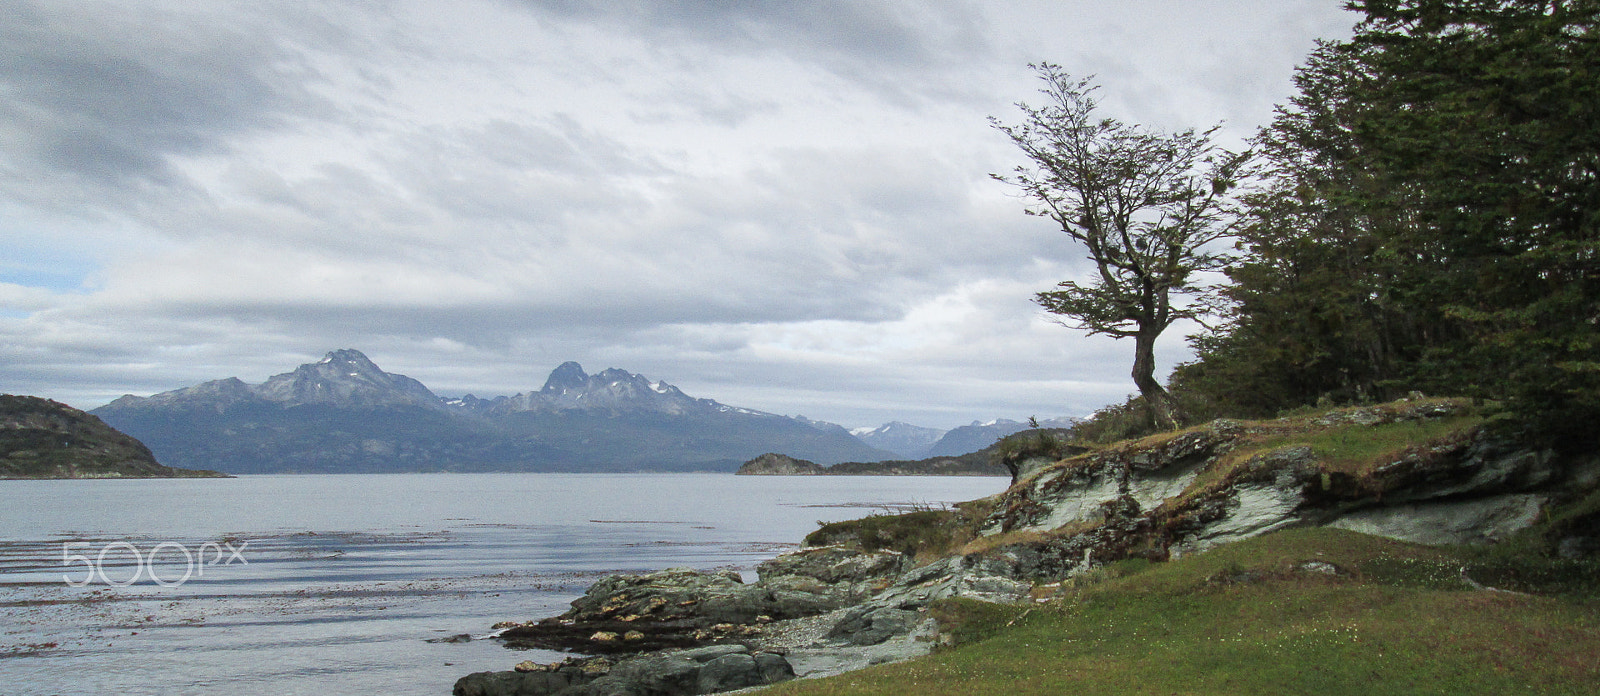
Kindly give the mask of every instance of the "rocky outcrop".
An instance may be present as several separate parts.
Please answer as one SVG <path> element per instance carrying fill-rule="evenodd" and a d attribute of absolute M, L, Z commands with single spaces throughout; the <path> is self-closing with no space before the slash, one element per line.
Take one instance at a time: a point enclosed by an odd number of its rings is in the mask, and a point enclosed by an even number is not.
<path fill-rule="evenodd" d="M 565 650 L 593 654 L 629 653 L 734 641 L 760 632 L 763 625 L 776 621 L 817 615 L 857 602 L 888 586 L 903 570 L 907 559 L 893 551 L 866 552 L 835 546 L 789 552 L 758 565 L 759 581 L 747 584 L 734 572 L 707 573 L 681 567 L 641 575 L 621 574 L 604 577 L 571 603 L 571 609 L 559 616 L 528 623 L 503 625 L 500 637 L 509 647 Z"/>
<path fill-rule="evenodd" d="M 594 654 L 630 653 L 731 641 L 758 633 L 762 625 L 778 620 L 816 615 L 844 606 L 859 598 L 866 579 L 853 582 L 840 575 L 835 582 L 826 582 L 810 575 L 783 572 L 786 564 L 769 562 L 760 583 L 744 584 L 736 573 L 705 573 L 681 567 L 642 575 L 611 575 L 591 586 L 585 595 L 573 601 L 571 610 L 549 619 L 512 626 L 499 635 L 509 647 L 555 649 Z"/>
<path fill-rule="evenodd" d="M 1410 503 L 1359 510 L 1345 514 L 1331 522 L 1327 526 L 1432 545 L 1493 543 L 1535 523 L 1549 499 L 1546 495 L 1526 493 L 1512 493 L 1455 501 L 1450 500 L 1416 503 Z"/>
<path fill-rule="evenodd" d="M 1298 525 L 1329 525 L 1423 544 L 1489 543 L 1532 524 L 1555 491 L 1594 487 L 1596 465 L 1554 461 L 1554 454 L 1494 438 L 1460 417 L 1465 405 L 1436 399 L 1343 410 L 1313 418 L 1247 423 L 1227 420 L 1071 457 L 1031 473 L 997 499 L 981 530 L 986 537 L 1033 535 L 1010 544 L 996 544 L 990 556 L 1015 567 L 1000 574 L 1042 580 L 1058 579 L 1131 554 L 1162 559 Z M 1463 425 L 1429 441 L 1404 445 L 1388 453 L 1349 455 L 1341 450 L 1380 447 L 1380 426 L 1410 427 L 1454 417 Z"/>
<path fill-rule="evenodd" d="M 501 641 L 509 648 L 540 648 L 621 657 L 571 659 L 550 665 L 522 664 L 515 671 L 476 673 L 463 678 L 455 686 L 457 696 L 631 694 L 703 694 L 773 683 L 794 677 L 794 671 L 780 655 L 752 650 L 748 646 L 760 639 L 767 627 L 788 620 L 815 617 L 865 599 L 897 578 L 905 563 L 901 554 L 889 551 L 868 552 L 828 546 L 785 554 L 758 565 L 760 581 L 746 584 L 736 572 L 711 573 L 680 568 L 639 575 L 611 575 L 594 584 L 561 616 L 519 624 L 499 624 Z M 875 631 L 900 630 L 880 618 Z"/>
<path fill-rule="evenodd" d="M 95 416 L 51 400 L 30 396 L 0 395 L 0 478 L 183 478 L 224 476 L 216 472 L 173 468 L 161 465 L 141 442 L 108 426 Z"/>
<path fill-rule="evenodd" d="M 1002 555 L 969 554 L 951 556 L 931 564 L 910 570 L 864 604 L 868 606 L 916 609 L 940 599 L 960 597 L 1000 603 L 1014 603 L 1024 600 L 1032 586 L 1028 567 Z"/>
<path fill-rule="evenodd" d="M 855 644 L 866 644 L 903 629 L 914 611 L 944 597 L 965 597 L 1000 602 L 1024 601 L 1035 584 L 1055 582 L 1123 558 L 1140 557 L 1162 560 L 1293 526 L 1325 525 L 1426 544 L 1489 543 L 1539 521 L 1550 501 L 1600 487 L 1600 459 L 1558 460 L 1553 453 L 1517 445 L 1482 431 L 1461 403 L 1435 400 L 1336 411 L 1319 417 L 1250 423 L 1226 420 L 1065 458 L 1024 475 L 1007 492 L 978 504 L 978 539 L 942 559 L 906 571 L 874 595 L 846 611 L 830 635 Z M 1556 542 L 1569 556 L 1600 545 L 1592 525 L 1579 519 Z"/>
<path fill-rule="evenodd" d="M 939 600 L 958 597 L 1005 603 L 1029 602 L 1037 586 L 1063 580 L 1113 561 L 1137 556 L 1159 561 L 1293 526 L 1325 525 L 1429 544 L 1487 543 L 1540 521 L 1549 503 L 1600 488 L 1600 458 L 1566 459 L 1489 435 L 1462 402 L 1420 400 L 1263 422 L 1219 421 L 1191 429 L 1018 467 L 1019 477 L 1004 494 L 939 513 L 939 534 L 923 535 L 937 545 L 946 531 L 963 535 L 939 558 L 919 541 L 898 551 L 868 551 L 865 532 L 811 535 L 810 543 L 830 543 L 785 554 L 758 565 L 759 581 L 747 585 L 736 575 L 678 569 L 643 575 L 615 575 L 596 584 L 564 615 L 505 631 L 508 646 L 533 635 L 566 631 L 567 640 L 525 644 L 595 653 L 637 652 L 650 646 L 693 645 L 712 661 L 658 654 L 634 658 L 640 666 L 631 687 L 607 686 L 597 677 L 578 685 L 578 666 L 555 667 L 552 677 L 481 676 L 475 684 L 565 680 L 562 693 L 697 693 L 752 684 L 764 658 L 746 645 L 784 651 L 794 664 L 827 663 L 813 675 L 922 654 L 937 637 L 928 607 Z M 1554 541 L 1563 555 L 1591 553 L 1600 546 L 1600 527 L 1592 515 L 1561 518 Z M 930 512 L 893 517 L 899 526 L 921 529 Z M 1307 572 L 1338 573 L 1337 567 L 1309 562 Z M 1027 463 L 1036 447 L 1015 460 Z"/>
<path fill-rule="evenodd" d="M 883 589 L 910 565 L 910 560 L 901 553 L 889 550 L 865 551 L 837 544 L 788 552 L 763 562 L 757 566 L 761 584 L 766 586 L 815 587 L 814 592 L 828 592 L 852 600 L 865 598 Z"/>
<path fill-rule="evenodd" d="M 646 654 L 613 663 L 605 658 L 570 660 L 548 665 L 522 663 L 514 671 L 473 673 L 458 680 L 453 689 L 454 696 L 684 696 L 713 693 L 776 683 L 794 678 L 794 671 L 784 656 L 763 652 L 753 652 L 745 645 L 718 645 L 686 650 Z"/>
<path fill-rule="evenodd" d="M 511 696 L 557 694 L 585 685 L 609 673 L 611 666 L 610 662 L 602 658 L 570 660 L 544 665 L 528 662 L 520 663 L 515 670 L 472 673 L 457 680 L 452 691 L 453 696 Z"/>

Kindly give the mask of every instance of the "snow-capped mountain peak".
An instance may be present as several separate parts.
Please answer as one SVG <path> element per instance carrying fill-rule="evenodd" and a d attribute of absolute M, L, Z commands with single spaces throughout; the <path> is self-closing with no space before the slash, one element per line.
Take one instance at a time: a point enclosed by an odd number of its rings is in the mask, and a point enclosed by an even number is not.
<path fill-rule="evenodd" d="M 897 421 L 892 421 L 876 428 L 861 428 L 851 431 L 857 438 L 874 447 L 886 450 L 911 459 L 920 459 L 926 457 L 931 446 L 941 438 L 945 432 L 939 429 L 923 427 Z"/>
<path fill-rule="evenodd" d="M 317 363 L 303 364 L 292 372 L 276 375 L 251 389 L 257 396 L 267 401 L 290 405 L 317 404 L 363 407 L 409 405 L 430 408 L 441 408 L 444 402 L 419 382 L 409 377 L 385 372 L 360 351 L 349 349 L 331 351 Z"/>
<path fill-rule="evenodd" d="M 852 438 L 841 428 L 693 398 L 668 383 L 614 368 L 589 376 L 576 361 L 554 369 L 543 389 L 510 397 L 441 399 L 415 379 L 385 372 L 358 351 L 339 350 L 254 386 L 230 377 L 143 398 L 129 395 L 94 411 L 97 416 L 147 442 L 165 460 L 191 465 L 225 463 L 236 473 L 296 471 L 523 470 L 581 471 L 728 470 L 766 450 L 778 449 L 821 462 L 876 461 L 884 454 Z"/>

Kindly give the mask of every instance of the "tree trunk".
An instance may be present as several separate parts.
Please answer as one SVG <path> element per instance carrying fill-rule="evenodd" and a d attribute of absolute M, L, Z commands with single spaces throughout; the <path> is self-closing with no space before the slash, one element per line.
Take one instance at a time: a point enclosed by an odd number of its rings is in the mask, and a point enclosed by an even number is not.
<path fill-rule="evenodd" d="M 1133 379 L 1141 394 L 1150 412 L 1153 424 L 1159 430 L 1177 430 L 1180 426 L 1180 417 L 1178 408 L 1171 396 L 1154 376 L 1155 367 L 1154 346 L 1159 333 L 1143 331 L 1136 335 L 1136 354 L 1132 374 Z"/>

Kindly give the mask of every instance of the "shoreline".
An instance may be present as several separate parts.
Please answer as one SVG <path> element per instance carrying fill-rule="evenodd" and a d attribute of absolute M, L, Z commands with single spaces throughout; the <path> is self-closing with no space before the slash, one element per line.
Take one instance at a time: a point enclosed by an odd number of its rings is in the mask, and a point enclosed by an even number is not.
<path fill-rule="evenodd" d="M 1031 585 L 945 559 L 918 567 L 908 555 L 892 550 L 868 551 L 837 544 L 801 548 L 759 563 L 757 581 L 747 584 L 733 572 L 709 573 L 686 568 L 607 576 L 594 584 L 561 615 L 519 623 L 509 622 L 497 638 L 506 648 L 536 648 L 583 656 L 546 664 L 524 662 L 510 671 L 472 673 L 456 681 L 455 696 L 579 696 L 616 691 L 688 696 L 729 690 L 707 686 L 731 684 L 734 689 L 767 685 L 792 678 L 819 678 L 929 654 L 942 640 L 937 622 L 928 613 L 930 603 L 948 597 L 962 596 L 1011 603 L 1026 603 Z M 747 674 L 729 679 L 719 676 L 723 660 L 747 664 Z M 752 672 L 758 662 L 781 665 L 779 677 Z M 717 658 L 704 664 L 695 661 L 710 654 Z"/>

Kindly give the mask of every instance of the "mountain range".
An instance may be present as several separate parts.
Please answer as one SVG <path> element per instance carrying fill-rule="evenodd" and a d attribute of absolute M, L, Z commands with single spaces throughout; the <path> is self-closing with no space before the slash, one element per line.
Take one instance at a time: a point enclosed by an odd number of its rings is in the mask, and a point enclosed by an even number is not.
<path fill-rule="evenodd" d="M 918 426 L 894 420 L 877 428 L 860 428 L 849 431 L 855 436 L 871 446 L 892 452 L 903 457 L 917 459 L 928 456 L 930 450 L 946 432 L 940 429 Z"/>
<path fill-rule="evenodd" d="M 892 452 L 904 459 L 917 460 L 942 457 L 958 457 L 984 450 L 1007 436 L 1036 427 L 1063 429 L 1068 428 L 1079 422 L 1071 417 L 1035 421 L 1037 425 L 1006 419 L 978 422 L 948 430 L 923 427 L 897 421 L 891 422 L 877 428 L 861 428 L 849 431 L 870 446 Z"/>
<path fill-rule="evenodd" d="M 441 398 L 416 379 L 383 371 L 358 350 L 335 350 L 321 359 L 253 386 L 233 377 L 145 397 L 127 395 L 90 412 L 149 446 L 159 460 L 170 466 L 213 469 L 230 473 L 355 473 L 435 471 L 733 471 L 744 461 L 765 452 L 780 451 L 824 463 L 892 459 L 893 453 L 869 446 L 839 425 L 739 408 L 688 396 L 672 385 L 614 368 L 590 376 L 577 362 L 557 366 L 540 390 L 486 399 L 468 395 L 455 399 Z"/>
<path fill-rule="evenodd" d="M 1071 418 L 1037 419 L 1034 424 L 1005 419 L 1000 419 L 983 422 L 974 422 L 966 426 L 961 426 L 944 433 L 936 443 L 932 445 L 925 457 L 954 457 L 984 449 L 994 444 L 1001 439 L 1013 434 L 1036 427 L 1062 429 L 1069 428 L 1078 423 L 1077 419 Z"/>

